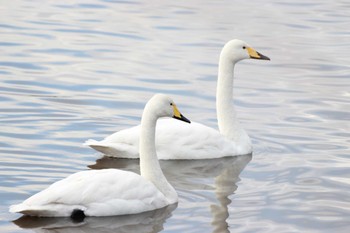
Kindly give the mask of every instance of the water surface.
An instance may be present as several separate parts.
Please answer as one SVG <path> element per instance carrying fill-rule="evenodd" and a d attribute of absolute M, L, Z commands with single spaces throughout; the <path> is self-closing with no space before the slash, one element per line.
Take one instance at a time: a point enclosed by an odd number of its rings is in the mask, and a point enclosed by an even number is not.
<path fill-rule="evenodd" d="M 350 54 L 349 3 L 345 1 L 267 1 L 179 1 L 175 2 L 155 1 L 115 1 L 111 0 L 65 1 L 25 1 L 16 0 L 2 4 L 0 27 L 0 75 L 1 79 L 0 92 L 0 167 L 0 232 L 82 232 L 236 232 L 348 232 L 350 209 L 350 149 L 350 102 Z M 253 140 L 254 155 L 214 160 L 192 161 L 163 161 L 162 165 L 168 178 L 179 193 L 179 204 L 166 209 L 131 217 L 91 218 L 83 223 L 72 223 L 66 219 L 23 219 L 11 223 L 21 215 L 7 213 L 9 205 L 17 203 L 69 174 L 82 170 L 112 167 L 138 171 L 137 160 L 110 160 L 81 144 L 88 138 L 100 139 L 114 132 L 139 123 L 144 103 L 156 92 L 167 93 L 173 97 L 182 111 L 189 119 L 217 128 L 215 108 L 215 94 L 218 57 L 223 44 L 233 38 L 244 39 L 260 52 L 270 57 L 271 61 L 243 61 L 235 69 L 235 101 L 241 122 Z"/>

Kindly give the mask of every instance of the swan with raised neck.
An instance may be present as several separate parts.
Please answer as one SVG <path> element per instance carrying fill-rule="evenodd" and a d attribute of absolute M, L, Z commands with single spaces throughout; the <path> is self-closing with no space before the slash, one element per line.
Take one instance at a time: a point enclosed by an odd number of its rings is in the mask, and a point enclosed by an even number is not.
<path fill-rule="evenodd" d="M 225 45 L 220 54 L 216 101 L 217 115 L 219 131 L 199 123 L 194 122 L 190 125 L 186 124 L 174 123 L 169 124 L 168 120 L 162 120 L 157 123 L 157 138 L 156 146 L 159 159 L 206 159 L 247 154 L 252 153 L 252 145 L 249 137 L 238 121 L 233 103 L 233 90 L 234 68 L 235 64 L 241 60 L 246 59 L 252 59 L 269 60 L 269 58 L 259 53 L 243 41 L 235 39 L 230 41 Z M 87 140 L 85 144 L 111 157 L 130 158 L 139 158 L 138 152 L 140 131 L 140 126 L 136 126 L 119 131 L 107 137 L 103 141 Z"/>
<path fill-rule="evenodd" d="M 140 142 L 139 146 L 140 156 L 140 171 L 141 175 L 153 183 L 168 199 L 170 203 L 175 203 L 177 200 L 177 194 L 174 188 L 169 184 L 162 171 L 157 156 L 155 140 L 156 125 L 158 118 L 166 116 L 172 116 L 177 119 L 190 123 L 190 121 L 182 115 L 180 113 L 177 108 L 175 104 L 170 98 L 165 95 L 161 94 L 156 94 L 146 105 L 143 112 L 141 122 Z M 160 104 L 165 106 L 159 106 Z"/>
<path fill-rule="evenodd" d="M 162 94 L 157 94 L 150 99 L 146 105 L 142 116 L 140 146 L 140 162 L 141 176 L 132 172 L 115 169 L 88 170 L 75 173 L 62 180 L 56 182 L 42 191 L 32 196 L 20 204 L 11 206 L 10 211 L 34 216 L 57 217 L 70 217 L 76 220 L 82 220 L 86 216 L 105 216 L 135 214 L 157 209 L 176 203 L 179 200 L 175 189 L 169 184 L 160 167 L 155 147 L 155 129 L 158 118 L 163 117 L 172 117 L 190 123 L 190 121 L 181 115 L 172 99 Z"/>
<path fill-rule="evenodd" d="M 243 147 L 247 148 L 246 152 L 251 153 L 251 142 L 249 137 L 245 130 L 241 126 L 238 119 L 233 102 L 234 69 L 236 63 L 244 59 L 253 59 L 270 60 L 269 58 L 257 52 L 245 42 L 240 40 L 235 39 L 226 43 L 222 50 L 220 55 L 218 75 L 216 98 L 217 117 L 219 130 L 222 135 L 233 141 L 238 145 L 243 148 Z"/>

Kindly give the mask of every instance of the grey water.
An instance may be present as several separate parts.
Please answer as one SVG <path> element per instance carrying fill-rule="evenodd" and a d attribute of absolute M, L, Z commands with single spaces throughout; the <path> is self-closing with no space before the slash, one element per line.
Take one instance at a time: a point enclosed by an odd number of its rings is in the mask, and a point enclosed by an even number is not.
<path fill-rule="evenodd" d="M 329 1 L 314 0 L 280 1 L 197 1 L 77 0 L 67 1 L 11 0 L 1 2 L 0 16 L 0 231 L 5 233 L 26 232 L 349 232 L 350 222 L 350 2 L 345 0 Z M 137 160 L 109 159 L 82 144 L 87 138 L 100 139 L 116 131 L 138 124 L 144 104 L 154 93 L 161 92 L 171 95 L 183 113 L 190 119 L 216 128 L 215 95 L 218 59 L 222 45 L 234 38 L 245 40 L 258 51 L 270 57 L 271 61 L 246 60 L 236 65 L 234 99 L 240 121 L 252 139 L 254 147 L 253 155 L 211 160 L 187 161 L 165 161 L 161 163 L 166 175 L 179 194 L 179 204 L 164 209 L 139 215 L 103 218 L 88 218 L 83 223 L 74 223 L 66 219 L 18 218 L 22 215 L 8 213 L 8 207 L 23 200 L 54 182 L 78 171 L 111 167 L 138 171 Z"/>

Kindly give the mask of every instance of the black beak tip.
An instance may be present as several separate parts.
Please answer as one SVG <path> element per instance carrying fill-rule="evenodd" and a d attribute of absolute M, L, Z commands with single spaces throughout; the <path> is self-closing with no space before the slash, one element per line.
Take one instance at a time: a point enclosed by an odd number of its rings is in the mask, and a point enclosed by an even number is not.
<path fill-rule="evenodd" d="M 192 122 L 181 114 L 180 117 L 178 117 L 174 116 L 173 118 L 183 121 L 189 123 L 190 123 Z"/>
<path fill-rule="evenodd" d="M 260 57 L 256 59 L 265 60 L 272 60 L 270 58 L 266 56 L 261 54 L 258 52 L 257 52 L 259 56 Z"/>
<path fill-rule="evenodd" d="M 263 56 L 262 60 L 271 60 L 269 57 L 265 56 Z"/>

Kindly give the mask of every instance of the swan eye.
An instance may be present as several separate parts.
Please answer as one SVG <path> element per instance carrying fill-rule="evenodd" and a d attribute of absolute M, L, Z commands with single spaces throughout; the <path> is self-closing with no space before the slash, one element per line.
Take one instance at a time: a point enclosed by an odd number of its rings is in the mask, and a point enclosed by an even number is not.
<path fill-rule="evenodd" d="M 173 106 L 173 103 L 170 103 L 170 106 Z"/>
<path fill-rule="evenodd" d="M 246 49 L 246 46 L 243 46 L 242 49 Z"/>

